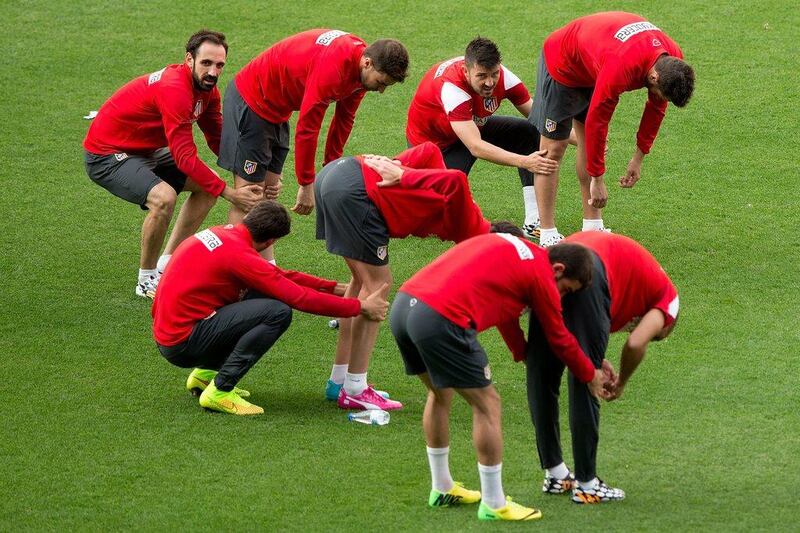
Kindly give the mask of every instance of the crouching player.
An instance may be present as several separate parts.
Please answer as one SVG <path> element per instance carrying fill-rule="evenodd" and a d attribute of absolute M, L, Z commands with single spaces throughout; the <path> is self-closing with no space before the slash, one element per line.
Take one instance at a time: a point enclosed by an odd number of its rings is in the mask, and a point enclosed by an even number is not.
<path fill-rule="evenodd" d="M 514 228 L 516 235 L 500 233 L 472 238 L 449 250 L 402 285 L 392 307 L 390 323 L 409 375 L 418 375 L 428 390 L 423 422 L 432 481 L 429 505 L 433 507 L 455 503 L 475 503 L 481 499 L 477 517 L 483 520 L 533 520 L 541 517 L 541 511 L 517 504 L 506 497 L 501 482 L 502 455 L 501 402 L 491 380 L 491 373 L 486 353 L 477 341 L 477 333 L 496 325 L 515 358 L 525 356 L 525 339 L 519 324 L 520 315 L 527 306 L 544 326 L 543 336 L 546 341 L 582 383 L 586 383 L 595 396 L 606 396 L 603 372 L 597 370 L 564 325 L 561 315 L 560 296 L 591 284 L 592 266 L 590 251 L 580 245 L 564 244 L 545 250 L 524 240 L 520 229 Z M 468 490 L 453 481 L 449 468 L 449 415 L 454 391 L 463 397 L 472 407 L 473 441 L 478 457 L 481 491 Z"/>
<path fill-rule="evenodd" d="M 562 301 L 564 321 L 595 365 L 607 367 L 612 380 L 606 386 L 610 393 L 609 400 L 620 397 L 629 379 L 643 358 L 650 341 L 664 339 L 671 333 L 678 315 L 679 299 L 673 283 L 652 255 L 638 243 L 627 237 L 600 232 L 583 232 L 567 237 L 566 242 L 583 245 L 593 251 L 593 283 L 587 290 L 564 296 Z M 569 404 L 575 476 L 570 473 L 562 458 L 559 428 L 559 389 L 564 366 L 546 343 L 542 342 L 540 332 L 548 327 L 531 315 L 527 361 L 528 396 L 541 466 L 546 470 L 543 491 L 550 494 L 564 493 L 572 489 L 573 502 L 588 504 L 620 500 L 626 496 L 623 490 L 610 487 L 596 476 L 596 457 L 599 433 L 599 404 L 586 387 L 571 375 L 569 379 Z M 610 332 L 632 331 L 622 350 L 619 376 L 614 375 L 604 358 Z"/>
<path fill-rule="evenodd" d="M 287 329 L 291 321 L 292 308 L 315 314 L 340 317 L 364 316 L 368 320 L 383 321 L 389 304 L 384 298 L 389 287 L 381 287 L 364 299 L 343 298 L 345 285 L 298 272 L 280 270 L 258 254 L 290 232 L 290 219 L 287 210 L 274 201 L 263 201 L 250 211 L 241 224 L 211 227 L 184 241 L 175 251 L 164 273 L 152 307 L 154 337 L 160 352 L 170 363 L 183 368 L 196 367 L 189 377 L 186 386 L 192 393 L 201 392 L 199 402 L 202 407 L 236 415 L 263 414 L 263 409 L 243 399 L 250 393 L 236 387 L 238 382 Z M 251 290 L 243 300 L 239 298 L 247 289 Z"/>
<path fill-rule="evenodd" d="M 372 293 L 382 286 L 392 283 L 388 247 L 390 238 L 437 236 L 441 239 L 459 242 L 470 237 L 490 232 L 490 225 L 472 198 L 466 176 L 462 171 L 446 169 L 441 152 L 433 143 L 427 142 L 401 153 L 394 160 L 381 156 L 344 157 L 330 163 L 318 175 L 315 182 L 315 196 L 317 208 L 317 239 L 324 239 L 329 252 L 343 257 L 353 275 L 345 296 L 354 297 L 360 293 Z M 401 409 L 402 403 L 383 397 L 367 384 L 366 375 L 370 358 L 378 333 L 379 323 L 360 317 L 341 321 L 334 365 L 326 389 L 326 397 L 345 409 Z"/>

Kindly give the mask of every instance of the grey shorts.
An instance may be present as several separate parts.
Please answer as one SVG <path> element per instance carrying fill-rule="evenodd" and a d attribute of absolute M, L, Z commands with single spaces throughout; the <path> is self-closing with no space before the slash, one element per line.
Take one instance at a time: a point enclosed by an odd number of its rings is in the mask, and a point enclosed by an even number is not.
<path fill-rule="evenodd" d="M 255 113 L 242 98 L 234 82 L 232 80 L 227 87 L 224 99 L 223 120 L 219 157 L 217 163 L 221 167 L 250 182 L 263 182 L 267 171 L 277 174 L 281 174 L 289 149 L 289 123 L 276 124 L 265 120 Z"/>
<path fill-rule="evenodd" d="M 316 177 L 314 187 L 316 210 L 316 239 L 325 240 L 328 252 L 376 266 L 388 265 L 389 232 L 383 217 L 368 196 L 365 188 L 363 176 L 359 162 L 354 157 L 343 157 L 327 164 Z"/>
<path fill-rule="evenodd" d="M 147 155 L 142 155 L 122 153 L 107 155 L 99 155 L 84 151 L 84 155 L 86 172 L 91 180 L 121 199 L 138 205 L 144 210 L 148 209 L 146 205 L 147 197 L 151 189 L 162 181 L 167 182 L 178 194 L 182 191 L 185 185 L 187 177 L 177 167 L 168 148 L 163 148 Z"/>
<path fill-rule="evenodd" d="M 487 355 L 477 340 L 476 330 L 461 328 L 437 312 L 422 301 L 404 292 L 397 292 L 390 314 L 390 326 L 404 361 L 407 375 L 428 374 L 433 385 L 437 388 L 482 388 L 491 385 L 491 374 Z"/>
<path fill-rule="evenodd" d="M 569 138 L 573 118 L 585 124 L 586 116 L 594 88 L 574 88 L 568 87 L 554 80 L 548 71 L 543 53 L 540 56 L 537 71 L 536 89 L 533 106 L 528 119 L 541 135 L 550 139 L 559 140 L 565 140 Z"/>

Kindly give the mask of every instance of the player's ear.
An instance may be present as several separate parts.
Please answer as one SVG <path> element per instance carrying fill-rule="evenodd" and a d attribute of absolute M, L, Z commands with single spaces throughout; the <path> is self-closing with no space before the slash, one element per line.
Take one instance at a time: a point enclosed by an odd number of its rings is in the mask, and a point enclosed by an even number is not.
<path fill-rule="evenodd" d="M 185 62 L 187 66 L 192 67 L 193 65 L 194 58 L 192 56 L 191 52 L 186 52 L 185 58 Z"/>
<path fill-rule="evenodd" d="M 565 270 L 565 266 L 563 263 L 557 262 L 552 264 L 552 268 L 556 276 L 556 279 L 560 279 L 562 277 Z"/>

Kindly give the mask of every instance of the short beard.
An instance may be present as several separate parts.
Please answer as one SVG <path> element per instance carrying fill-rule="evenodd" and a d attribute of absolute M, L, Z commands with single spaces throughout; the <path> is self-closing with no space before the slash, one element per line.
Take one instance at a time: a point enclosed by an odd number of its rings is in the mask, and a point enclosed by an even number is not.
<path fill-rule="evenodd" d="M 198 77 L 196 72 L 194 68 L 192 70 L 193 86 L 199 91 L 206 92 L 210 92 L 215 86 L 216 88 L 216 83 L 209 88 L 205 87 L 202 83 L 202 80 Z"/>

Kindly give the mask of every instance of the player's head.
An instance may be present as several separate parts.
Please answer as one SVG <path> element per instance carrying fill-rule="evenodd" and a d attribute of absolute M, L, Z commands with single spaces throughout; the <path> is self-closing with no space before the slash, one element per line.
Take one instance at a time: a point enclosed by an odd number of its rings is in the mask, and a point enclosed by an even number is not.
<path fill-rule="evenodd" d="M 291 221 L 288 212 L 284 206 L 272 200 L 264 200 L 259 203 L 244 217 L 243 224 L 248 228 L 254 243 L 254 247 L 260 251 L 268 247 L 276 240 L 287 235 L 290 231 Z"/>
<path fill-rule="evenodd" d="M 202 29 L 191 36 L 186 45 L 185 64 L 191 69 L 195 87 L 202 91 L 211 91 L 216 85 L 225 65 L 228 47 L 224 34 L 206 29 Z"/>
<path fill-rule="evenodd" d="M 465 60 L 464 69 L 466 79 L 474 91 L 484 98 L 490 98 L 500 77 L 501 67 L 501 55 L 495 43 L 488 39 L 477 37 L 468 44 L 464 56 Z"/>
<path fill-rule="evenodd" d="M 653 92 L 663 99 L 668 101 L 679 107 L 683 107 L 687 104 L 693 93 L 695 77 L 693 68 L 682 60 L 672 56 L 662 55 L 656 62 L 648 74 L 647 85 L 649 90 Z"/>
<path fill-rule="evenodd" d="M 513 223 L 509 221 L 492 221 L 490 228 L 490 233 L 506 233 L 515 236 L 519 238 L 525 238 L 523 231 L 517 226 Z"/>
<path fill-rule="evenodd" d="M 547 249 L 549 259 L 552 266 L 559 291 L 562 296 L 568 293 L 575 292 L 589 286 L 592 280 L 593 262 L 590 250 L 584 246 L 572 243 L 560 243 Z"/>
<path fill-rule="evenodd" d="M 393 39 L 379 39 L 366 48 L 361 59 L 360 80 L 366 90 L 383 93 L 386 87 L 395 83 L 403 82 L 407 76 L 409 61 L 408 52 L 402 43 Z"/>

